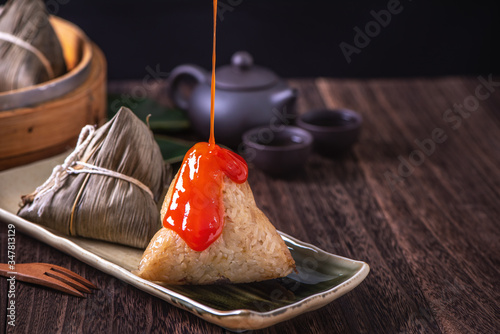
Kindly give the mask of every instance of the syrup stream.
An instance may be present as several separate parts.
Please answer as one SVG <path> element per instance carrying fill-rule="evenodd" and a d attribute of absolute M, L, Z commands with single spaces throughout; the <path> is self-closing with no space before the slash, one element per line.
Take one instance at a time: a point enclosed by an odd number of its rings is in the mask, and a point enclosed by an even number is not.
<path fill-rule="evenodd" d="M 211 98 L 210 121 L 210 132 L 209 145 L 211 146 L 215 145 L 214 130 L 214 108 L 215 86 L 215 76 L 216 54 L 216 31 L 217 9 L 217 0 L 213 0 L 213 43 L 212 66 L 211 90 Z"/>

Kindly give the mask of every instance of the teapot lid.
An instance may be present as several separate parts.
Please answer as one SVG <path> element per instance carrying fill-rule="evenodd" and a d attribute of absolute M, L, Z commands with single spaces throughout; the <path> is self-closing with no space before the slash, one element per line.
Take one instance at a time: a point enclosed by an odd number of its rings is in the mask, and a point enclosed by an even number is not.
<path fill-rule="evenodd" d="M 242 51 L 234 53 L 231 59 L 231 65 L 222 66 L 216 70 L 216 87 L 221 89 L 230 90 L 262 89 L 273 85 L 278 81 L 278 77 L 271 71 L 262 67 L 253 65 L 253 58 L 248 52 Z"/>

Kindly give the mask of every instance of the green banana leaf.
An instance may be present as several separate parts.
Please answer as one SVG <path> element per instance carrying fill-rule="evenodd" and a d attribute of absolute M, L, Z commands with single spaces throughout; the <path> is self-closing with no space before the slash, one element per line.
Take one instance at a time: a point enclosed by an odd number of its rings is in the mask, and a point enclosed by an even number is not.
<path fill-rule="evenodd" d="M 182 162 L 183 159 L 188 150 L 196 143 L 168 136 L 162 135 L 155 135 L 155 139 L 159 146 L 163 157 L 165 162 L 169 164 L 173 164 L 178 162 Z"/>
<path fill-rule="evenodd" d="M 132 110 L 136 116 L 144 122 L 148 122 L 151 129 L 154 133 L 177 133 L 189 129 L 190 125 L 189 119 L 184 111 L 176 108 L 168 108 L 149 98 L 137 99 L 124 98 L 118 94 L 108 94 L 108 118 L 112 118 L 118 111 L 120 107 L 125 106 Z M 148 114 L 150 116 L 148 121 Z"/>

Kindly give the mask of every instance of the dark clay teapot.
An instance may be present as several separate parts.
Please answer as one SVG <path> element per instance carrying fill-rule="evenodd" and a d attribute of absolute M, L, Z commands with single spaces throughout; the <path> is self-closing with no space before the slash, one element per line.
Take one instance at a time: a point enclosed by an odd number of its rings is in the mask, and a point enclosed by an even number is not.
<path fill-rule="evenodd" d="M 270 70 L 253 64 L 253 59 L 249 53 L 242 51 L 236 53 L 232 57 L 230 65 L 223 66 L 216 69 L 215 114 L 214 118 L 215 136 L 217 142 L 235 148 L 242 140 L 242 134 L 247 130 L 259 126 L 268 126 L 274 130 L 282 124 L 288 124 L 294 121 L 295 110 L 294 106 L 298 91 L 289 87 Z M 208 140 L 210 130 L 211 76 L 208 72 L 196 65 L 181 65 L 174 69 L 169 78 L 169 92 L 172 99 L 178 107 L 187 110 L 194 129 L 204 140 Z M 194 79 L 196 84 L 190 93 L 183 91 L 182 86 Z"/>

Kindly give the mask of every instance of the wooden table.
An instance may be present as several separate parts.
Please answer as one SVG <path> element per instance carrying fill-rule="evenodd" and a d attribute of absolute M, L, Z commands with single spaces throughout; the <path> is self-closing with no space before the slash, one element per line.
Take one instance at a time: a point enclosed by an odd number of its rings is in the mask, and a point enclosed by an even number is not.
<path fill-rule="evenodd" d="M 312 108 L 345 107 L 362 112 L 364 125 L 360 141 L 351 152 L 340 158 L 333 159 L 314 154 L 301 177 L 291 180 L 274 179 L 252 168 L 249 179 L 257 202 L 278 229 L 333 253 L 367 262 L 372 270 L 363 283 L 351 292 L 323 308 L 258 332 L 267 333 L 499 333 L 500 326 L 500 80 L 485 75 L 480 78 L 390 79 L 363 80 L 317 79 L 289 80 L 290 84 L 299 89 L 298 111 L 304 112 Z M 9 332 L 30 333 L 146 333 L 224 333 L 223 329 L 107 275 L 23 234 L 17 234 L 17 262 L 47 262 L 64 266 L 88 278 L 101 288 L 84 300 L 19 282 L 16 292 L 17 315 L 15 328 L 6 325 L 7 282 L 0 279 L 0 322 Z M 149 94 L 166 103 L 164 82 L 148 86 Z M 7 226 L 0 223 L 1 238 L 0 259 L 6 263 Z M 111 91 L 132 91 L 142 83 L 111 83 Z"/>

